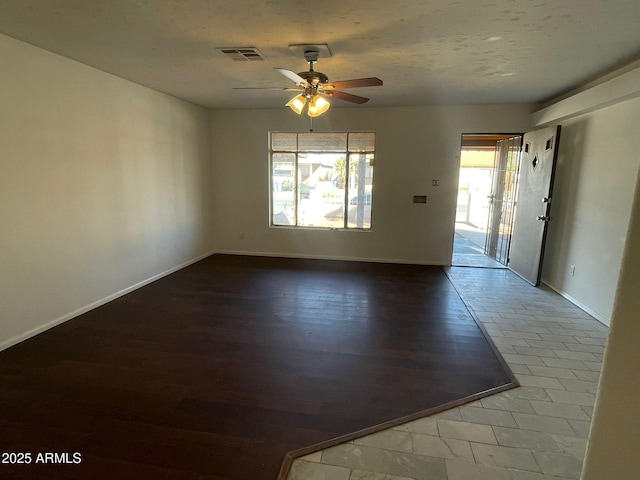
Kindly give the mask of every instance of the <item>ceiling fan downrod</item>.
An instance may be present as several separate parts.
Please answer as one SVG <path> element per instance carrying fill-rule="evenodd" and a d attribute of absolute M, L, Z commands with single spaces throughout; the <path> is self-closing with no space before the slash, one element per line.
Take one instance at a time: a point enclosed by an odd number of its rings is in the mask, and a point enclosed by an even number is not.
<path fill-rule="evenodd" d="M 304 56 L 305 60 L 309 63 L 310 67 L 310 71 L 313 71 L 313 63 L 317 62 L 319 57 L 319 51 L 317 50 L 307 50 L 309 51 L 305 51 Z"/>

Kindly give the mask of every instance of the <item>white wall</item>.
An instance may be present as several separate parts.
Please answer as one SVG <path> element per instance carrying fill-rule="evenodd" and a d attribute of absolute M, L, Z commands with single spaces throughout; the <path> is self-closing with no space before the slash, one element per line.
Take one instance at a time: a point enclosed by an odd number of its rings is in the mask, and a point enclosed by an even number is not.
<path fill-rule="evenodd" d="M 0 292 L 0 349 L 75 315 L 142 282 L 194 260 L 212 250 L 211 187 L 208 111 L 45 51 L 0 35 Z"/>
<path fill-rule="evenodd" d="M 450 264 L 454 230 L 460 138 L 462 133 L 486 133 L 526 131 L 529 127 L 531 109 L 528 105 L 510 106 L 491 106 L 382 108 L 334 108 L 314 122 L 314 131 L 375 131 L 377 152 L 374 177 L 373 230 L 368 232 L 355 232 L 269 227 L 268 131 L 309 131 L 309 117 L 296 115 L 287 108 L 275 110 L 216 110 L 211 113 L 211 131 L 214 162 L 214 200 L 217 251 L 225 252 L 407 262 L 440 265 Z M 428 195 L 427 205 L 412 204 L 412 195 Z M 440 187 L 432 187 L 432 179 L 440 179 Z"/>
<path fill-rule="evenodd" d="M 637 289 L 640 284 L 640 188 L 636 187 L 635 198 L 623 258 L 623 263 L 616 293 L 611 323 L 595 405 L 582 476 L 582 480 L 599 480 L 605 478 L 620 480 L 636 480 L 640 469 L 640 434 L 640 409 L 638 409 L 638 398 L 640 394 L 640 384 L 638 380 L 638 364 L 640 357 L 638 346 L 640 342 L 640 296 Z M 637 178 L 637 185 L 640 185 L 640 172 Z"/>
<path fill-rule="evenodd" d="M 562 111 L 564 118 L 559 120 L 562 128 L 550 226 L 543 272 L 543 281 L 603 322 L 609 324 L 630 214 L 637 173 L 640 163 L 640 136 L 637 129 L 640 124 L 640 97 L 631 98 L 626 94 L 617 104 L 611 101 L 620 90 L 612 90 L 605 84 L 597 87 L 600 93 L 609 92 L 601 98 L 608 100 L 599 106 L 597 101 L 587 104 L 574 96 L 534 116 L 553 121 L 551 113 Z M 575 116 L 568 115 L 567 104 L 582 114 Z M 575 266 L 575 276 L 569 276 L 570 265 Z M 592 92 L 584 92 L 590 99 L 594 96 Z"/>

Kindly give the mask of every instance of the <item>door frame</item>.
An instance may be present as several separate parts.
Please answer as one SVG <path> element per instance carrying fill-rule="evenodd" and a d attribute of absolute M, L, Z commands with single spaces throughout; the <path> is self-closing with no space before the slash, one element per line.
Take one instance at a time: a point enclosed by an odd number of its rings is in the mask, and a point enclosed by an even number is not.
<path fill-rule="evenodd" d="M 460 179 L 460 174 L 462 166 L 462 153 L 466 147 L 491 148 L 495 154 L 498 141 L 518 136 L 523 137 L 523 132 L 497 132 L 466 133 L 462 132 L 460 136 L 460 142 L 457 173 L 456 184 L 459 185 Z M 455 246 L 456 224 L 455 219 L 456 211 L 454 211 L 454 225 L 452 236 L 453 240 L 451 254 L 451 264 L 453 264 L 453 259 L 455 252 Z M 495 161 L 492 170 L 492 185 L 491 189 L 493 194 L 494 189 Z M 491 259 L 486 250 L 487 246 L 485 240 L 485 245 L 481 245 L 484 249 L 484 254 Z M 496 262 L 504 266 L 506 269 L 506 265 L 500 262 Z"/>

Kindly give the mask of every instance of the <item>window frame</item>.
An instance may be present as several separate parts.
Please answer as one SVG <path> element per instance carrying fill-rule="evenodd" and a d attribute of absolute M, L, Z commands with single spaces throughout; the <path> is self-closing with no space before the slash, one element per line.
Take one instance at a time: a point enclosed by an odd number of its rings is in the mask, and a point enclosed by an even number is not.
<path fill-rule="evenodd" d="M 349 131 L 327 132 L 298 132 L 270 131 L 268 135 L 269 153 L 268 170 L 269 178 L 269 228 L 284 228 L 322 230 L 369 232 L 373 230 L 373 194 L 375 178 L 376 136 L 375 131 Z M 310 154 L 339 154 L 345 156 L 345 187 L 344 196 L 342 200 L 343 216 L 342 226 L 338 227 L 306 225 L 299 225 L 299 208 L 300 199 L 299 185 L 300 181 L 299 172 L 299 160 L 300 154 Z M 364 206 L 370 206 L 371 210 L 369 217 L 369 227 L 349 226 L 349 208 L 350 204 L 349 185 L 351 170 L 352 156 L 360 157 L 356 161 L 369 159 L 369 166 L 373 168 L 371 174 L 370 203 L 366 204 L 366 189 Z M 274 223 L 274 154 L 286 154 L 293 155 L 293 165 L 292 172 L 293 184 L 292 188 L 293 198 L 293 212 L 294 224 L 285 225 Z M 300 150 L 300 135 L 346 134 L 345 150 Z M 349 142 L 351 134 L 373 134 L 373 147 L 372 151 L 350 150 Z M 295 150 L 288 150 L 284 149 L 274 150 L 273 145 L 273 134 L 285 134 L 296 135 Z"/>

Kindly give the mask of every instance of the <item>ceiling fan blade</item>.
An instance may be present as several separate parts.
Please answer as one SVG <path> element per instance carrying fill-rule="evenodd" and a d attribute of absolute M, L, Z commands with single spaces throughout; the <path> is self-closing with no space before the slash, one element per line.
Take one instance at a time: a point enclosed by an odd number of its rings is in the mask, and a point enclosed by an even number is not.
<path fill-rule="evenodd" d="M 340 100 L 347 101 L 353 103 L 359 104 L 363 104 L 369 101 L 369 98 L 364 97 L 351 94 L 336 90 L 325 91 L 324 93 Z"/>
<path fill-rule="evenodd" d="M 282 74 L 293 81 L 298 85 L 307 86 L 309 86 L 308 82 L 303 78 L 294 72 L 290 70 L 282 68 L 275 67 L 275 69 L 279 71 Z"/>
<path fill-rule="evenodd" d="M 238 90 L 267 90 L 288 91 L 301 91 L 301 88 L 295 87 L 234 87 L 231 89 Z"/>
<path fill-rule="evenodd" d="M 342 89 L 364 87 L 379 86 L 383 86 L 383 81 L 375 77 L 367 77 L 369 78 L 364 78 L 348 80 L 331 82 L 323 85 L 323 88 L 330 90 L 335 89 Z"/>

